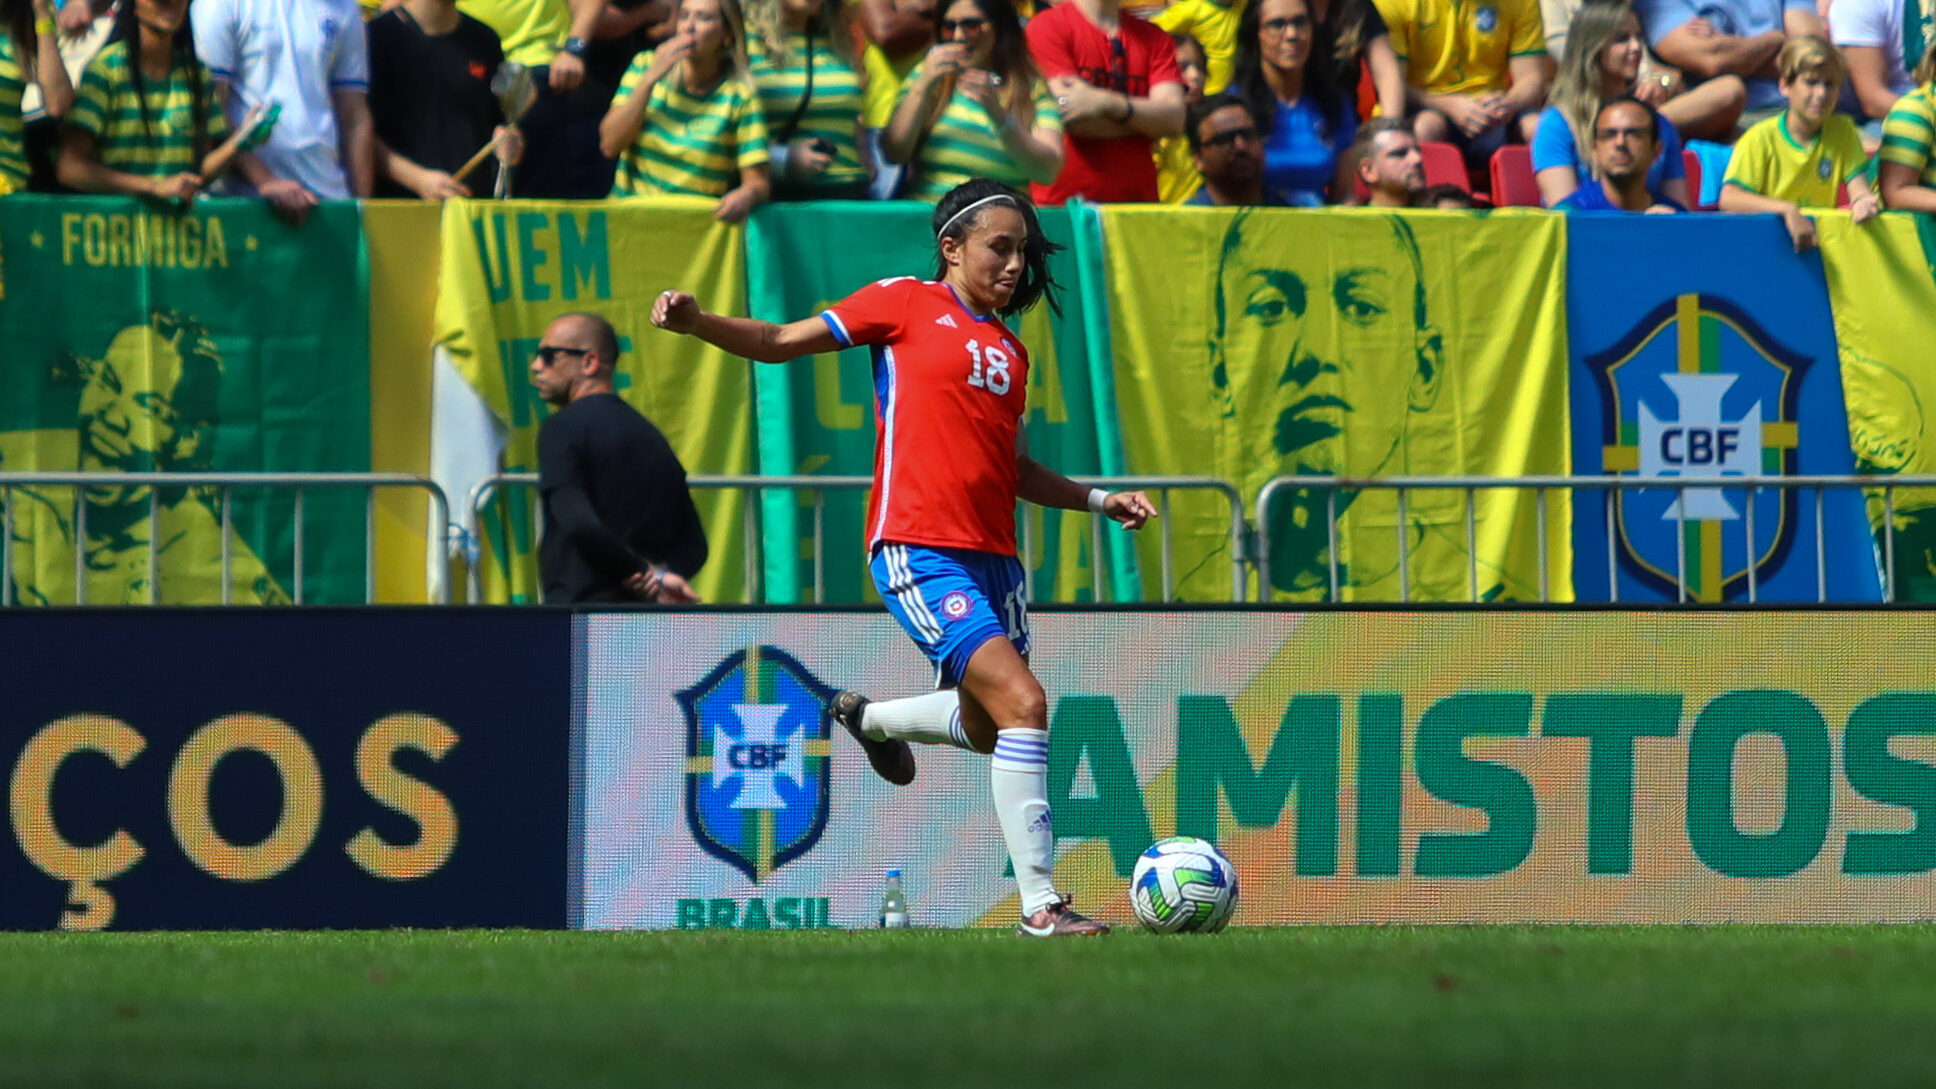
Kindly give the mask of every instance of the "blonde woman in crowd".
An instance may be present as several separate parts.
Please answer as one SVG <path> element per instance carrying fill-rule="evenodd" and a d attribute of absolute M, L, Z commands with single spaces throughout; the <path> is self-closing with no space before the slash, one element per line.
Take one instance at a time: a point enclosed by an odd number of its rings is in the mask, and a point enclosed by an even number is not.
<path fill-rule="evenodd" d="M 612 196 L 694 195 L 719 198 L 715 216 L 725 222 L 740 222 L 771 195 L 768 134 L 746 62 L 744 20 L 737 0 L 680 0 L 672 36 L 654 50 L 635 56 L 599 129 L 603 154 L 619 160 Z"/>

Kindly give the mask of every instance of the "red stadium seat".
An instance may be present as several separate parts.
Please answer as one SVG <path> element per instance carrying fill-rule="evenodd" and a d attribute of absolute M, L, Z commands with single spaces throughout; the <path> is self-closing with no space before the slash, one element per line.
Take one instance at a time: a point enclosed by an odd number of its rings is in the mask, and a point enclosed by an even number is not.
<path fill-rule="evenodd" d="M 1423 141 L 1420 146 L 1423 155 L 1425 179 L 1428 186 L 1443 184 L 1455 184 L 1469 193 L 1473 191 L 1462 153 L 1457 147 L 1449 143 L 1433 141 Z"/>
<path fill-rule="evenodd" d="M 1491 199 L 1495 207 L 1539 207 L 1542 203 L 1532 167 L 1529 148 L 1525 145 L 1506 145 L 1496 150 L 1490 162 Z"/>
<path fill-rule="evenodd" d="M 1690 211 L 1709 207 L 1702 201 L 1702 169 L 1699 155 L 1693 151 L 1683 148 L 1683 157 L 1685 178 L 1689 196 Z"/>

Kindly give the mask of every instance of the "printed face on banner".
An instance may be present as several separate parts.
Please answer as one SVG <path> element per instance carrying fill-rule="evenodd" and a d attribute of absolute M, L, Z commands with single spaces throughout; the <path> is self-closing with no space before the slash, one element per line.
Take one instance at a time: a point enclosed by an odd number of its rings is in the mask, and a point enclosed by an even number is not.
<path fill-rule="evenodd" d="M 781 865 L 810 851 L 824 830 L 829 808 L 830 723 L 825 706 L 835 692 L 783 651 L 769 646 L 758 646 L 730 654 L 696 685 L 675 695 L 687 719 L 686 815 L 689 828 L 700 848 L 746 874 L 756 885 Z"/>
<path fill-rule="evenodd" d="M 85 472 L 198 471 L 212 468 L 210 437 L 218 422 L 223 363 L 212 334 L 198 319 L 158 309 L 142 324 L 122 328 L 97 356 L 85 351 L 68 352 L 51 370 L 50 386 L 79 387 L 72 467 Z M 154 547 L 156 568 L 186 560 L 190 568 L 170 567 L 167 580 L 172 587 L 192 586 L 220 567 L 223 530 L 205 495 L 197 489 L 99 485 L 84 489 L 86 600 L 91 603 L 142 603 L 150 594 L 149 549 Z M 15 592 L 24 600 L 50 604 L 76 600 L 71 553 L 80 525 L 71 488 L 18 488 L 13 519 L 14 549 L 29 560 L 14 565 Z M 235 600 L 279 603 L 287 599 L 242 541 L 230 541 Z M 207 600 L 220 600 L 220 589 L 212 586 Z"/>
<path fill-rule="evenodd" d="M 1256 452 L 1279 475 L 1379 475 L 1403 471 L 1410 417 L 1433 409 L 1442 379 L 1441 337 L 1431 321 L 1420 250 L 1410 227 L 1394 216 L 1366 217 L 1365 229 L 1333 244 L 1285 244 L 1284 227 L 1246 213 L 1233 220 L 1223 240 L 1217 283 L 1214 375 L 1227 395 L 1229 415 L 1256 419 L 1245 430 L 1268 437 L 1269 447 Z M 1280 589 L 1307 589 L 1328 575 L 1326 495 L 1314 490 L 1273 508 L 1271 577 Z M 1337 513 L 1350 504 L 1355 493 L 1339 493 Z"/>

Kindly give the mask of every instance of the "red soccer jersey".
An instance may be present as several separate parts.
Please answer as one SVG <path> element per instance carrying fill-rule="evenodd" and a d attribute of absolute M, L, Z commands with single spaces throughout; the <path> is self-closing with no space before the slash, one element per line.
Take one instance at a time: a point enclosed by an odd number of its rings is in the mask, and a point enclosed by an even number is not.
<path fill-rule="evenodd" d="M 883 541 L 1016 555 L 1015 512 L 1018 485 L 1017 436 L 1025 406 L 1028 357 L 1019 340 L 995 316 L 975 317 L 947 284 L 908 277 L 882 281 L 860 289 L 821 314 L 841 345 L 872 347 L 876 398 L 877 437 L 868 524 L 869 549 Z"/>
<path fill-rule="evenodd" d="M 1140 98 L 1148 97 L 1152 87 L 1167 82 L 1182 83 L 1169 34 L 1144 20 L 1123 12 L 1117 37 L 1112 40 L 1072 3 L 1062 2 L 1031 19 L 1025 31 L 1030 54 L 1045 79 L 1074 75 L 1095 86 Z M 1061 172 L 1050 185 L 1032 184 L 1030 193 L 1037 204 L 1060 204 L 1077 195 L 1096 202 L 1156 202 L 1159 198 L 1152 139 L 1139 135 L 1095 140 L 1065 134 L 1065 159 Z"/>

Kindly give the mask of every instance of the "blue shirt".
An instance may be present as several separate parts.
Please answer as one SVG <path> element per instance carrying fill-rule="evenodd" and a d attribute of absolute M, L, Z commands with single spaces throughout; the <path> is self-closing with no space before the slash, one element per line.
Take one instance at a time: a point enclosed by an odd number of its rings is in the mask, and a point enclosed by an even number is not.
<path fill-rule="evenodd" d="M 1574 170 L 1582 189 L 1593 183 L 1587 161 L 1580 154 L 1574 132 L 1559 108 L 1549 106 L 1542 112 L 1530 152 L 1534 173 L 1550 168 L 1569 167 Z M 1660 152 L 1647 174 L 1647 190 L 1659 201 L 1662 197 L 1662 186 L 1665 181 L 1686 178 L 1682 142 L 1674 125 L 1664 117 L 1660 117 Z"/>
<path fill-rule="evenodd" d="M 1338 155 L 1354 141 L 1359 121 L 1348 103 L 1341 102 L 1337 121 L 1326 121 L 1312 96 L 1306 94 L 1293 107 L 1278 103 L 1273 128 L 1264 147 L 1264 182 L 1266 190 L 1279 201 L 1290 206 L 1314 207 L 1326 204 L 1325 193 L 1334 178 Z"/>
<path fill-rule="evenodd" d="M 1783 15 L 1790 10 L 1817 11 L 1815 0 L 1635 0 L 1634 9 L 1641 19 L 1650 45 L 1656 49 L 1663 38 L 1696 17 L 1705 18 L 1719 35 L 1747 38 L 1783 28 Z M 1785 105 L 1776 79 L 1767 77 L 1746 78 L 1748 94 L 1746 108 L 1752 111 Z"/>
<path fill-rule="evenodd" d="M 1583 184 L 1574 193 L 1557 204 L 1554 209 L 1570 212 L 1577 211 L 1602 211 L 1627 212 L 1612 202 L 1606 193 L 1604 185 L 1597 179 L 1584 179 Z M 1683 212 L 1687 210 L 1676 201 L 1650 192 L 1654 203 L 1668 206 Z"/>

